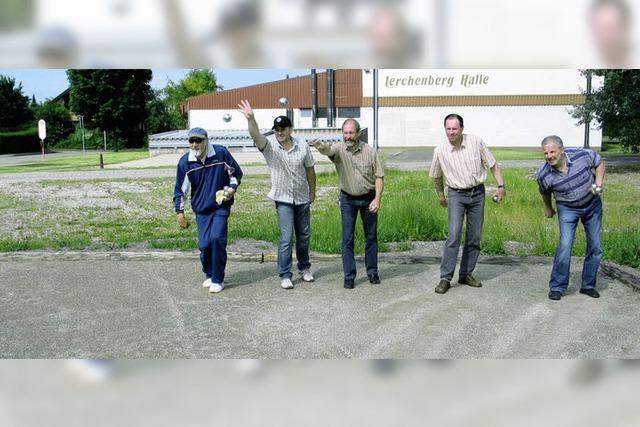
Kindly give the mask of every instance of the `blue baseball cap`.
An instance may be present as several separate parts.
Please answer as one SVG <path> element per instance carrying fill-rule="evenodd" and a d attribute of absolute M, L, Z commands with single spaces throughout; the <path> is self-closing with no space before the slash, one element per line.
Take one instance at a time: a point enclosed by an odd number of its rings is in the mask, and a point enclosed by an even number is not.
<path fill-rule="evenodd" d="M 198 138 L 204 140 L 208 140 L 208 136 L 207 131 L 202 128 L 198 127 L 195 127 L 190 130 L 188 134 L 188 141 L 192 138 Z"/>

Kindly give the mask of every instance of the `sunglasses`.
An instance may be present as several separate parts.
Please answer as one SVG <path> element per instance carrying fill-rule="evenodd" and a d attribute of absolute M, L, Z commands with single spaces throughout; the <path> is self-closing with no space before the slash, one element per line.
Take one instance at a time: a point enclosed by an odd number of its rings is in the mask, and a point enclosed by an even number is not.
<path fill-rule="evenodd" d="M 193 138 L 189 139 L 189 141 L 190 144 L 193 143 L 199 144 L 203 142 L 203 139 L 197 138 Z"/>

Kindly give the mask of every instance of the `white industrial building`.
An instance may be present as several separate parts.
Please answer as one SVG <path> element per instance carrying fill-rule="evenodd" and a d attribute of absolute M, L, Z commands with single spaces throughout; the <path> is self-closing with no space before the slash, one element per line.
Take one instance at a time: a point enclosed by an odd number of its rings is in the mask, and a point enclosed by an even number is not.
<path fill-rule="evenodd" d="M 585 102 L 586 77 L 578 70 L 552 69 L 505 70 L 483 69 L 478 70 L 422 69 L 380 69 L 378 73 L 379 147 L 399 147 L 434 146 L 444 138 L 443 118 L 452 112 L 462 115 L 465 120 L 465 132 L 480 135 L 489 146 L 514 147 L 536 147 L 545 136 L 552 134 L 560 135 L 567 146 L 583 146 L 586 130 L 571 114 L 574 107 Z M 308 132 L 313 126 L 313 78 L 309 75 L 203 95 L 189 99 L 184 107 L 188 114 L 190 127 L 198 126 L 217 130 L 246 129 L 246 118 L 236 109 L 240 99 L 247 99 L 253 104 L 258 122 L 262 128 L 269 129 L 276 115 L 287 115 L 287 109 L 279 106 L 279 98 L 286 97 L 295 128 Z M 335 70 L 327 79 L 327 73 L 318 73 L 316 81 L 316 127 L 325 132 L 339 127 L 346 117 L 355 117 L 368 131 L 371 140 L 373 128 L 373 110 L 374 82 L 372 70 Z M 589 135 L 590 147 L 600 147 L 603 138 L 597 123 L 592 123 Z M 594 77 L 593 87 L 602 83 Z M 232 118 L 228 122 L 223 119 L 227 114 Z"/>

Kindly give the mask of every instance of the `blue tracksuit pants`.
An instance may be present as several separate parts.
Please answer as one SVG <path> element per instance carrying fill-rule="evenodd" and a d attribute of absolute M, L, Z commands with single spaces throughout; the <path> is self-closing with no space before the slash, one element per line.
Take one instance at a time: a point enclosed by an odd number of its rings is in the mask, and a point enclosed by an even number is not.
<path fill-rule="evenodd" d="M 200 250 L 200 257 L 204 274 L 215 283 L 224 283 L 225 270 L 227 259 L 227 250 L 226 252 L 228 229 L 228 217 L 230 213 L 230 209 L 218 209 L 210 213 L 196 214 L 196 218 L 198 229 L 198 246 Z"/>

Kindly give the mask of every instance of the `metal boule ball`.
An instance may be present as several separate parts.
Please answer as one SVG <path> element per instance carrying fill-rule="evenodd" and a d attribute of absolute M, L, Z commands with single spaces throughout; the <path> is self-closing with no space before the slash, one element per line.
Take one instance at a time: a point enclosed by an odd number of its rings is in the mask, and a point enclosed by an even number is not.
<path fill-rule="evenodd" d="M 223 115 L 223 121 L 228 123 L 229 122 L 231 121 L 232 117 L 229 113 L 227 113 Z"/>
<path fill-rule="evenodd" d="M 283 97 L 279 98 L 279 105 L 282 107 L 287 107 L 288 105 L 288 98 L 286 97 Z"/>

